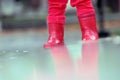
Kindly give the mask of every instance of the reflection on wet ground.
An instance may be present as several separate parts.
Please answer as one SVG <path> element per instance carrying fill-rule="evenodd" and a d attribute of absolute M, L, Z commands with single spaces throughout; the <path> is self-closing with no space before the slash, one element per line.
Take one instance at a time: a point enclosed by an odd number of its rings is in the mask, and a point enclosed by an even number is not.
<path fill-rule="evenodd" d="M 68 35 L 64 38 L 66 38 L 65 42 L 66 44 L 61 46 L 53 47 L 49 49 L 44 49 L 42 46 L 45 41 L 47 37 L 47 35 L 42 33 L 42 34 L 28 32 L 28 33 L 5 34 L 1 34 L 0 37 L 1 37 L 0 42 L 0 80 L 119 80 L 120 65 L 119 60 L 120 60 L 119 56 L 120 42 L 120 36 L 103 39 L 96 41 L 82 42 L 79 37 L 78 33 L 76 32 L 71 35 L 75 37 L 73 39 L 67 32 L 66 35 Z"/>

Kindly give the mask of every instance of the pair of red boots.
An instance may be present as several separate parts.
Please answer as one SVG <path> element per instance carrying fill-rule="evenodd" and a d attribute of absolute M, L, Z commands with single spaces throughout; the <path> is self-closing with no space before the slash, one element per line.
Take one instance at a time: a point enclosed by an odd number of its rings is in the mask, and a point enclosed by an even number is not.
<path fill-rule="evenodd" d="M 96 25 L 96 19 L 95 15 L 91 15 L 91 16 L 82 17 L 78 17 L 81 29 L 82 35 L 82 40 L 88 41 L 89 40 L 97 40 L 98 38 L 98 33 Z M 64 44 L 64 24 L 58 23 L 49 23 L 48 26 L 49 30 L 48 28 L 49 33 L 49 37 L 47 43 L 44 44 L 44 48 L 49 48 L 53 46 L 56 46 Z"/>

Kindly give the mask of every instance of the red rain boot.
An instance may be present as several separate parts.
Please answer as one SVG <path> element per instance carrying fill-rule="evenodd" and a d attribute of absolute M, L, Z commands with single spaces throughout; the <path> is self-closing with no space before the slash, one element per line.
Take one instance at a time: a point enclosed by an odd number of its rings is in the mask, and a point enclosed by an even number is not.
<path fill-rule="evenodd" d="M 90 14 L 92 15 L 88 14 L 90 15 L 84 15 L 83 17 L 79 16 L 78 17 L 80 23 L 82 34 L 82 40 L 86 40 L 84 41 L 91 40 L 97 40 L 98 38 L 98 33 L 96 25 L 96 19 L 95 14 Z"/>
<path fill-rule="evenodd" d="M 49 29 L 49 37 L 47 43 L 44 44 L 44 48 L 50 48 L 54 46 L 57 46 L 65 44 L 64 43 L 64 24 L 58 23 L 50 23 L 49 25 L 48 23 Z"/>

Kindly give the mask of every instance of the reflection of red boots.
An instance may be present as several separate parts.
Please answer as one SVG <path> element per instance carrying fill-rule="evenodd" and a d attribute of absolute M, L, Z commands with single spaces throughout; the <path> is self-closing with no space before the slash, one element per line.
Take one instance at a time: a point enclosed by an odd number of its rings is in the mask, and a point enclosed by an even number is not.
<path fill-rule="evenodd" d="M 64 44 L 64 25 L 60 23 L 52 23 L 54 24 L 50 23 L 48 24 L 49 28 L 49 36 L 48 40 L 46 44 L 44 44 L 44 48 L 49 48 L 53 46 L 62 45 Z"/>
<path fill-rule="evenodd" d="M 79 21 L 80 23 L 82 34 L 82 40 L 97 40 L 98 38 L 98 33 L 96 25 L 96 21 L 95 14 L 90 14 L 92 15 L 88 14 L 90 15 L 85 15 L 81 17 L 82 16 L 78 16 Z"/>
<path fill-rule="evenodd" d="M 66 46 L 64 44 L 63 46 L 55 47 L 50 48 L 52 58 L 54 61 L 55 67 L 56 79 L 54 80 L 69 80 L 73 77 L 74 73 L 74 69 L 73 62 L 70 55 L 68 50 Z"/>
<path fill-rule="evenodd" d="M 78 59 L 78 74 L 81 80 L 98 80 L 98 58 L 99 48 L 98 41 L 91 42 L 87 42 L 85 41 L 82 45 L 82 58 L 80 59 Z"/>

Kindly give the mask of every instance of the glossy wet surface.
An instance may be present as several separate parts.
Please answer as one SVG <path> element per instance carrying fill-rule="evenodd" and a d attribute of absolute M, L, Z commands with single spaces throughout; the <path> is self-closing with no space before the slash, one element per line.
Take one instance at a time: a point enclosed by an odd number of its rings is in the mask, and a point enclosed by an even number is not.
<path fill-rule="evenodd" d="M 66 32 L 65 41 L 66 45 L 55 47 L 49 49 L 45 49 L 42 47 L 44 42 L 46 42 L 47 36 L 47 34 L 42 32 L 22 32 L 18 33 L 9 33 L 1 34 L 0 37 L 0 80 L 120 80 L 120 38 L 119 36 L 102 39 L 98 41 L 90 42 L 81 42 L 79 32 L 73 32 L 71 36 L 70 32 Z"/>

